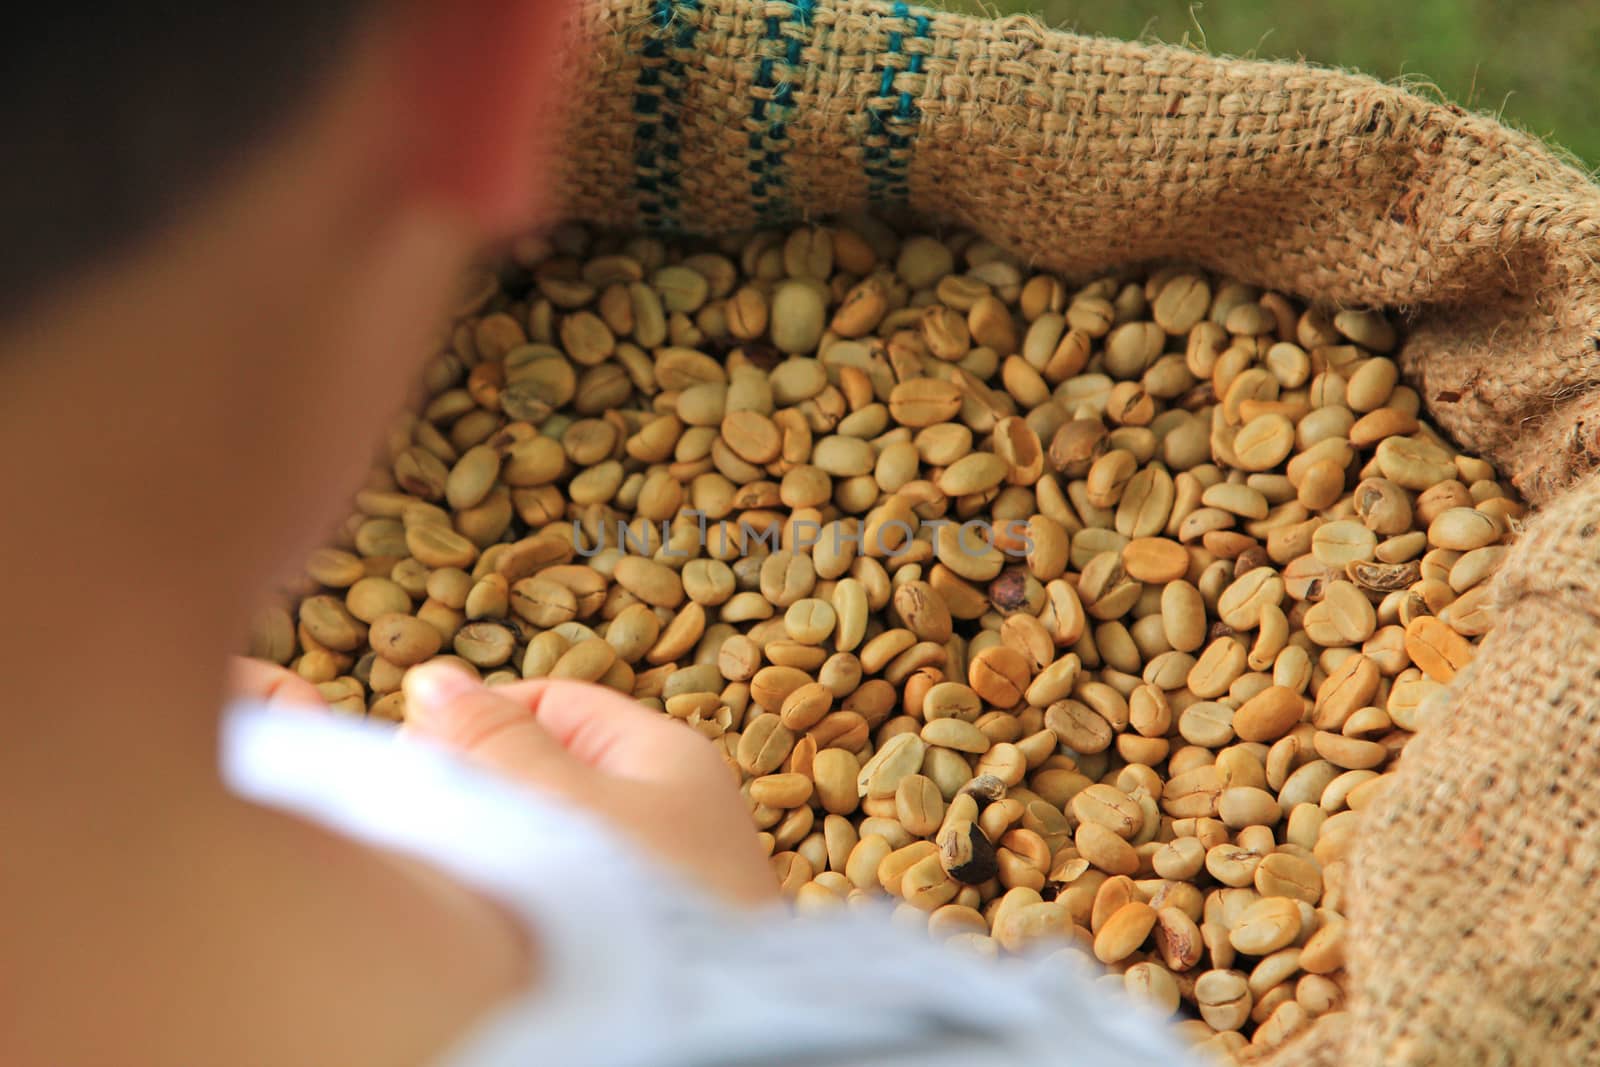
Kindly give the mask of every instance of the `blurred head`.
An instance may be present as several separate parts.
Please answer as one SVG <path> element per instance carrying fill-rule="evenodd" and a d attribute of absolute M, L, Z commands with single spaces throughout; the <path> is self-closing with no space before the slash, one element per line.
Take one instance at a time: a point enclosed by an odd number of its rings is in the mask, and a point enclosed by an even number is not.
<path fill-rule="evenodd" d="M 262 577 L 326 532 L 423 360 L 437 345 L 459 271 L 476 251 L 535 222 L 541 181 L 536 149 L 553 108 L 552 66 L 561 0 L 281 0 L 269 5 L 193 5 L 154 0 L 138 5 L 27 5 L 0 36 L 0 80 L 6 96 L 0 202 L 7 242 L 0 273 L 0 442 L 27 462 L 6 465 L 7 492 L 31 505 L 6 536 L 61 547 L 80 541 L 140 564 L 187 559 L 194 579 L 253 571 Z"/>

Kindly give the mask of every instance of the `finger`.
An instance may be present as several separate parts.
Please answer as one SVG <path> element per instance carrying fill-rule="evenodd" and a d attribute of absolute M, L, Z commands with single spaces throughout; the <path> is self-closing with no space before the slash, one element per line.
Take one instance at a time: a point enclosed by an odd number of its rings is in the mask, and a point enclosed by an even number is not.
<path fill-rule="evenodd" d="M 287 705 L 303 706 L 313 709 L 326 709 L 327 702 L 313 684 L 286 668 L 254 658 L 239 656 L 230 658 L 229 669 L 230 691 L 235 698 Z"/>
<path fill-rule="evenodd" d="M 668 783 L 704 775 L 707 763 L 700 757 L 715 754 L 708 742 L 678 723 L 607 687 L 569 680 L 537 679 L 497 687 L 495 691 L 529 708 L 540 725 L 581 763 L 613 775 L 639 780 Z"/>
<path fill-rule="evenodd" d="M 537 680 L 485 688 L 457 668 L 434 664 L 413 669 L 405 678 L 408 729 L 473 755 L 489 767 L 550 789 L 601 816 L 611 826 L 686 875 L 738 903 L 757 904 L 773 899 L 778 885 L 748 821 L 747 807 L 713 747 L 693 732 L 609 689 L 567 680 Z"/>
<path fill-rule="evenodd" d="M 568 788 L 582 768 L 539 723 L 524 701 L 508 698 L 501 687 L 492 689 L 458 668 L 443 662 L 417 666 L 406 674 L 403 684 L 406 702 L 406 731 L 457 751 L 480 764 L 507 775 L 559 789 Z"/>

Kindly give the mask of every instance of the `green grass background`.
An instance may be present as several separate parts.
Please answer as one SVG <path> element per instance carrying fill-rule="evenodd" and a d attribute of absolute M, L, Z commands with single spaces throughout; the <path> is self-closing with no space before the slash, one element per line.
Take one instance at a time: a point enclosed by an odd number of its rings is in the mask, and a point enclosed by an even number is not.
<path fill-rule="evenodd" d="M 1600 2 L 1590 0 L 1196 0 L 944 0 L 952 8 L 1003 14 L 1032 14 L 1054 27 L 1123 38 L 1185 43 L 1214 53 L 1263 58 L 1294 58 L 1358 69 L 1383 79 L 1404 78 L 1432 83 L 1442 95 L 1460 104 L 1493 113 L 1574 153 L 1588 169 L 1600 166 L 1600 115 L 1595 99 L 1600 89 Z"/>

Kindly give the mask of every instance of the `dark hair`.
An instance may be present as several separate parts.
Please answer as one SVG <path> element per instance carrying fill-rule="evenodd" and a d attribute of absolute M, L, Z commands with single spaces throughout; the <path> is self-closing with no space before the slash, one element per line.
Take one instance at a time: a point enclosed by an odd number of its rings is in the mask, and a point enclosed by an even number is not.
<path fill-rule="evenodd" d="M 350 39 L 370 0 L 274 0 L 270 3 L 174 3 L 169 1 L 22 4 L 0 33 L 0 97 L 5 101 L 0 160 L 0 217 L 4 218 L 4 243 L 0 250 L 0 316 L 9 316 L 73 270 L 123 247 L 196 201 L 226 166 L 294 113 Z"/>

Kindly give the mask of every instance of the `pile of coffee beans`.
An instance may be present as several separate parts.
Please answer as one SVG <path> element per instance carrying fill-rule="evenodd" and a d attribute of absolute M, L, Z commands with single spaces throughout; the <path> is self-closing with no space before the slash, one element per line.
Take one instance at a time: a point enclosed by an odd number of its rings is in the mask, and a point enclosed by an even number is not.
<path fill-rule="evenodd" d="M 519 249 L 517 265 L 473 278 L 458 319 L 426 371 L 423 407 L 399 421 L 336 543 L 312 555 L 291 604 L 261 614 L 253 651 L 312 680 L 335 707 L 403 721 L 402 677 L 412 665 L 447 656 L 490 680 L 581 678 L 628 693 L 710 738 L 743 783 L 752 818 L 796 907 L 810 911 L 890 898 L 903 919 L 979 952 L 1018 951 L 1057 940 L 1109 967 L 1108 979 L 1178 1017 L 1185 1034 L 1225 1057 L 1275 1045 L 1342 1005 L 1348 851 L 1408 742 L 1493 621 L 1489 585 L 1523 510 L 1486 461 L 1461 453 L 1423 420 L 1418 395 L 1399 380 L 1396 326 L 1375 311 L 1332 309 L 1178 266 L 1069 284 L 970 234 L 901 233 L 869 218 L 686 244 L 564 227 Z"/>

